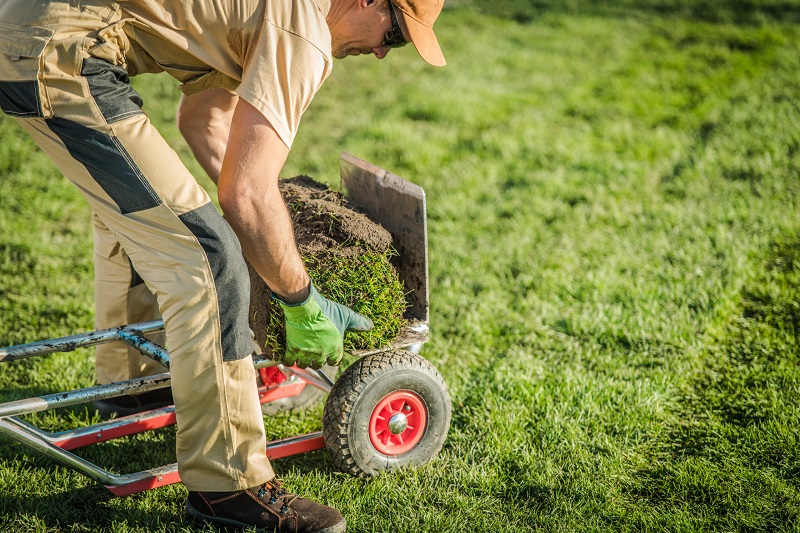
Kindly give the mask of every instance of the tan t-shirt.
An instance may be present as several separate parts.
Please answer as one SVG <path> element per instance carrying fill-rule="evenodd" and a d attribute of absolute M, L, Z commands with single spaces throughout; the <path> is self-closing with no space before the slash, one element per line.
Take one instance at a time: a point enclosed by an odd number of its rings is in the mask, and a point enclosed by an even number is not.
<path fill-rule="evenodd" d="M 126 0 L 121 3 L 125 16 L 131 19 L 125 26 L 125 31 L 131 41 L 131 49 L 127 55 L 129 73 L 134 74 L 166 71 L 182 82 L 181 91 L 190 94 L 217 87 L 229 89 L 261 111 L 289 148 L 298 129 L 301 116 L 332 69 L 331 38 L 325 18 L 330 8 L 330 0 Z"/>

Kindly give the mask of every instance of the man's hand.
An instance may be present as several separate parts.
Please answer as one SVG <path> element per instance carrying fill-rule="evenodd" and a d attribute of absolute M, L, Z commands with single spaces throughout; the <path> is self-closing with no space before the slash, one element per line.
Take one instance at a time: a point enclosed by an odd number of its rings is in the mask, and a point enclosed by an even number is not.
<path fill-rule="evenodd" d="M 283 363 L 287 365 L 296 365 L 302 368 L 310 367 L 316 369 L 320 368 L 325 364 L 336 365 L 340 364 L 343 356 L 343 336 L 346 330 L 366 331 L 373 328 L 372 320 L 342 305 L 328 300 L 318 293 L 312 283 L 309 296 L 304 302 L 297 304 L 287 304 L 277 297 L 273 296 L 280 304 L 284 312 L 286 329 L 286 346 Z"/>

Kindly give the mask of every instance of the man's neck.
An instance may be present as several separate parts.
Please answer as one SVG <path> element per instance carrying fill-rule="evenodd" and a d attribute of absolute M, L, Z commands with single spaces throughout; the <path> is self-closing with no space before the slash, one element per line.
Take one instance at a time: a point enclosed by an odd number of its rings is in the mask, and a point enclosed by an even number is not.
<path fill-rule="evenodd" d="M 326 20 L 329 28 L 337 24 L 343 17 L 346 13 L 352 2 L 352 0 L 330 0 L 330 9 L 326 17 Z"/>

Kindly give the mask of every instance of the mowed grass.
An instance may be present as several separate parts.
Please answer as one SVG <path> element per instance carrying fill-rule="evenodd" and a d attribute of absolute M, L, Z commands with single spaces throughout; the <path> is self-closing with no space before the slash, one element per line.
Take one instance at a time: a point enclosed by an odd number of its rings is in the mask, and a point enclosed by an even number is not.
<path fill-rule="evenodd" d="M 431 340 L 421 352 L 439 368 L 449 385 L 454 408 L 450 435 L 439 458 L 425 466 L 361 481 L 336 472 L 323 451 L 275 462 L 288 487 L 341 509 L 352 531 L 800 531 L 800 105 L 800 3 L 750 0 L 749 2 L 618 2 L 497 2 L 499 16 L 474 10 L 476 2 L 453 2 L 436 26 L 450 65 L 440 71 L 425 66 L 411 49 L 393 52 L 382 62 L 357 57 L 340 62 L 307 113 L 284 175 L 307 174 L 336 186 L 339 152 L 344 149 L 422 185 L 427 192 L 431 290 Z M 0 123 L 0 345 L 13 345 L 92 329 L 91 238 L 87 205 L 7 116 Z M 5 439 L 0 445 L 0 529 L 20 531 L 191 531 L 182 514 L 185 489 L 179 485 L 116 500 L 103 488 Z M 1 397 L 6 400 L 90 385 L 93 379 L 91 351 L 79 351 L 0 365 Z M 173 462 L 174 433 L 165 430 L 77 452 L 119 472 Z M 204 184 L 210 183 L 191 160 L 173 124 L 175 85 L 167 78 L 150 76 L 135 80 L 149 114 Z M 286 415 L 265 420 L 271 439 L 320 428 L 319 407 L 306 415 Z M 86 424 L 92 416 L 78 409 L 34 418 L 47 428 Z"/>

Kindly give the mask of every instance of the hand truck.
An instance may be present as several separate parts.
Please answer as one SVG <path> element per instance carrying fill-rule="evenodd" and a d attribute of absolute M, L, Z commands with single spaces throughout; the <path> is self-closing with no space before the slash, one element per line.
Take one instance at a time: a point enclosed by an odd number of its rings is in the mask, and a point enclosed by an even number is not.
<path fill-rule="evenodd" d="M 345 152 L 340 156 L 340 173 L 345 194 L 391 233 L 398 255 L 393 260 L 408 293 L 407 327 L 387 348 L 353 353 L 359 357 L 335 382 L 326 372 L 286 367 L 262 355 L 254 357 L 261 407 L 266 414 L 294 405 L 297 398 L 314 399 L 322 392 L 329 394 L 323 411 L 322 430 L 269 442 L 264 453 L 273 460 L 327 447 L 337 468 L 352 475 L 366 477 L 409 464 L 422 465 L 439 453 L 449 430 L 451 410 L 448 390 L 439 372 L 418 353 L 428 338 L 428 288 L 425 196 L 422 188 Z M 176 463 L 127 474 L 115 474 L 70 452 L 74 449 L 175 424 L 174 405 L 69 430 L 54 432 L 45 431 L 19 417 L 24 415 L 168 387 L 170 383 L 169 372 L 135 379 L 35 397 L 0 404 L 0 433 L 104 485 L 118 497 L 180 482 Z M 4 348 L 0 348 L 0 362 L 74 350 L 108 342 L 124 342 L 169 368 L 169 352 L 144 336 L 164 329 L 163 321 L 158 320 Z"/>

